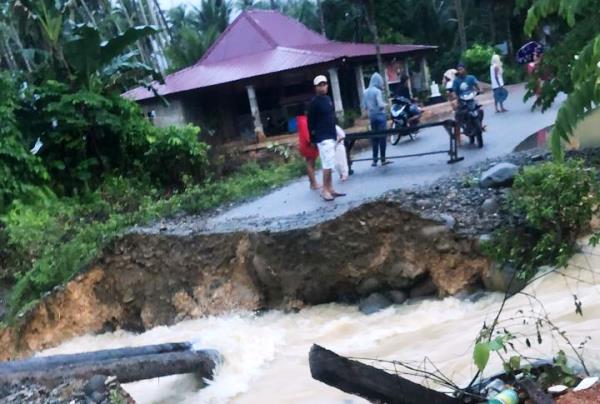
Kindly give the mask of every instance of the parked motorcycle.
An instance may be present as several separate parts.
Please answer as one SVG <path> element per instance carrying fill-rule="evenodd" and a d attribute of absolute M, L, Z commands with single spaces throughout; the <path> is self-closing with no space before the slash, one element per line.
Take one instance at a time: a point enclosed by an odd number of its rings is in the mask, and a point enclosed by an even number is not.
<path fill-rule="evenodd" d="M 421 111 L 418 106 L 409 99 L 402 96 L 393 98 L 391 107 L 392 125 L 393 128 L 404 128 L 417 126 L 419 123 L 421 115 Z M 393 134 L 389 136 L 391 144 L 396 145 L 402 136 L 398 134 Z M 408 134 L 412 141 L 419 130 L 415 129 L 415 131 Z"/>
<path fill-rule="evenodd" d="M 482 148 L 483 146 L 483 140 L 482 136 L 483 130 L 483 112 L 480 105 L 475 101 L 476 94 L 475 90 L 463 93 L 459 96 L 456 117 L 463 133 L 468 136 L 471 144 L 477 142 L 477 147 Z"/>

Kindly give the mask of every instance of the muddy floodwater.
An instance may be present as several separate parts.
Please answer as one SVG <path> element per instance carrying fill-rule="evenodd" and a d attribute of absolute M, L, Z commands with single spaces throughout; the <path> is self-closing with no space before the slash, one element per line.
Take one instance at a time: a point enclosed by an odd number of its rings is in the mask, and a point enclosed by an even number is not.
<path fill-rule="evenodd" d="M 329 304 L 306 308 L 296 313 L 273 311 L 260 315 L 242 312 L 182 322 L 170 327 L 157 327 L 142 334 L 118 332 L 76 338 L 56 348 L 45 351 L 44 355 L 178 341 L 194 341 L 198 347 L 216 348 L 225 356 L 225 362 L 218 370 L 215 378 L 205 389 L 198 389 L 198 382 L 191 376 L 174 376 L 128 384 L 126 388 L 139 403 L 362 403 L 367 401 L 343 393 L 311 379 L 308 364 L 308 351 L 314 342 L 347 356 L 402 360 L 422 364 L 425 357 L 436 364 L 442 372 L 460 385 L 468 383 L 475 371 L 471 358 L 474 341 L 483 322 L 490 323 L 502 302 L 502 294 L 487 292 L 474 301 L 449 297 L 442 300 L 430 299 L 392 307 L 370 316 L 360 313 L 355 306 Z M 596 269 L 600 268 L 600 248 L 593 249 L 585 247 L 585 252 L 574 257 L 569 268 L 547 274 L 528 286 L 524 292 L 509 299 L 500 324 L 518 336 L 514 343 L 520 353 L 533 358 L 548 358 L 560 349 L 564 349 L 572 361 L 574 357 L 561 338 L 542 329 L 542 344 L 538 344 L 535 327 L 523 324 L 523 316 L 530 318 L 548 313 L 551 321 L 567 335 L 575 346 L 591 337 L 583 351 L 587 365 L 592 373 L 600 373 L 600 334 L 598 326 L 600 311 L 600 279 Z M 484 374 L 491 375 L 501 370 L 501 362 L 494 356 Z M 576 315 L 573 294 L 582 302 L 583 316 Z M 525 344 L 526 336 L 533 342 L 529 350 Z"/>

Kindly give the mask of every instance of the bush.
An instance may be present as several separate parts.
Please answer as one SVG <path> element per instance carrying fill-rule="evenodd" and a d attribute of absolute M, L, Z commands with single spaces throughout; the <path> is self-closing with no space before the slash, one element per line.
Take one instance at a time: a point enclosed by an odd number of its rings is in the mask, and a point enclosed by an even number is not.
<path fill-rule="evenodd" d="M 486 45 L 475 44 L 463 53 L 463 61 L 466 65 L 470 74 L 485 82 L 489 82 L 489 71 L 492 57 L 497 51 L 494 47 Z"/>
<path fill-rule="evenodd" d="M 352 110 L 348 110 L 346 111 L 345 111 L 341 120 L 340 121 L 340 127 L 344 129 L 346 129 L 354 126 L 356 119 L 360 117 L 361 115 L 359 111 Z"/>
<path fill-rule="evenodd" d="M 5 211 L 13 200 L 18 199 L 29 201 L 42 197 L 48 191 L 44 187 L 47 183 L 48 175 L 39 158 L 30 153 L 18 128 L 15 115 L 17 94 L 13 80 L 5 74 L 0 74 L 0 115 L 0 213 Z"/>
<path fill-rule="evenodd" d="M 526 79 L 526 73 L 523 66 L 517 65 L 512 65 L 504 64 L 503 69 L 504 70 L 503 75 L 504 80 L 505 84 L 515 84 L 524 82 Z"/>
<path fill-rule="evenodd" d="M 154 134 L 147 137 L 148 146 L 143 163 L 146 171 L 152 179 L 164 186 L 176 186 L 181 187 L 184 183 L 184 177 L 188 176 L 199 182 L 206 178 L 209 164 L 208 153 L 209 146 L 205 143 L 199 141 L 198 136 L 200 129 L 191 125 L 181 127 L 171 127 L 164 129 L 156 129 Z"/>
<path fill-rule="evenodd" d="M 25 95 L 19 118 L 23 133 L 39 134 L 44 144 L 39 154 L 50 174 L 54 190 L 61 195 L 72 196 L 96 189 L 106 178 L 112 176 L 147 177 L 156 184 L 167 187 L 182 187 L 182 177 L 187 176 L 199 181 L 205 177 L 208 164 L 208 146 L 198 138 L 199 129 L 193 126 L 162 128 L 155 128 L 145 117 L 139 105 L 116 94 L 101 94 L 85 89 L 74 92 L 65 84 L 50 80 L 38 87 L 31 87 Z"/>
<path fill-rule="evenodd" d="M 538 266 L 545 265 L 563 266 L 574 252 L 577 238 L 591 220 L 599 205 L 598 186 L 593 170 L 585 168 L 581 161 L 570 161 L 566 163 L 551 162 L 525 168 L 523 172 L 516 177 L 510 196 L 510 208 L 518 219 L 513 223 L 497 231 L 491 241 L 484 249 L 497 261 L 513 265 L 520 271 L 522 277 L 532 276 Z"/>

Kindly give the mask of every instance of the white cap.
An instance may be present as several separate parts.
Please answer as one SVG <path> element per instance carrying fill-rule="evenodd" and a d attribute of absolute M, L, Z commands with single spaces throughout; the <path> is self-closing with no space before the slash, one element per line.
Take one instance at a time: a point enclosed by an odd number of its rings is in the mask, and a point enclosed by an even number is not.
<path fill-rule="evenodd" d="M 327 77 L 323 75 L 319 75 L 314 78 L 313 83 L 316 86 L 323 82 L 327 83 Z"/>

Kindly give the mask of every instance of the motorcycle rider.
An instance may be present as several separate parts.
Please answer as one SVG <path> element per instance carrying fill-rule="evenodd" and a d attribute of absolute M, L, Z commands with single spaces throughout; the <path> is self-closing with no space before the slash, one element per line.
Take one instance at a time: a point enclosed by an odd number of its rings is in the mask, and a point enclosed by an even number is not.
<path fill-rule="evenodd" d="M 457 67 L 457 73 L 452 86 L 452 91 L 449 95 L 453 103 L 453 107 L 456 112 L 455 114 L 455 118 L 458 122 L 462 118 L 458 107 L 458 103 L 461 96 L 470 92 L 477 91 L 475 92 L 480 93 L 480 89 L 478 81 L 475 76 L 467 74 L 467 70 L 464 63 L 459 63 Z M 484 114 L 482 109 L 479 109 L 479 118 L 482 125 L 482 130 L 486 130 L 483 124 L 483 120 Z"/>

